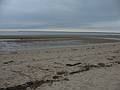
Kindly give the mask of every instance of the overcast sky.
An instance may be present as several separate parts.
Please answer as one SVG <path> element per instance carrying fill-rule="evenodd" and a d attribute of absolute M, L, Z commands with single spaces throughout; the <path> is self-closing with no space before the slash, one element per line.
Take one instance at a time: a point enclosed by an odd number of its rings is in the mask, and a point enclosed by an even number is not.
<path fill-rule="evenodd" d="M 96 29 L 103 30 L 108 30 L 112 31 L 117 30 L 115 31 L 120 31 L 120 0 L 0 0 L 0 28 L 27 28 L 34 29 L 32 28 L 43 29 L 63 29 L 65 30 L 70 29 L 74 30 L 75 29 L 93 29 L 98 30 Z"/>

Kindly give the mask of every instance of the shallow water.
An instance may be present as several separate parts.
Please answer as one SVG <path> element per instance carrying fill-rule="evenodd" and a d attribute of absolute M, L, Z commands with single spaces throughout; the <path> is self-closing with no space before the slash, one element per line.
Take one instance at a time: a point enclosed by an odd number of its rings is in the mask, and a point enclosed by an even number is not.
<path fill-rule="evenodd" d="M 80 40 L 65 40 L 63 41 L 40 41 L 26 42 L 13 42 L 1 41 L 0 44 L 0 51 L 9 51 L 24 50 L 35 49 L 44 48 L 55 47 L 60 46 L 75 45 L 80 45 L 81 44 Z"/>

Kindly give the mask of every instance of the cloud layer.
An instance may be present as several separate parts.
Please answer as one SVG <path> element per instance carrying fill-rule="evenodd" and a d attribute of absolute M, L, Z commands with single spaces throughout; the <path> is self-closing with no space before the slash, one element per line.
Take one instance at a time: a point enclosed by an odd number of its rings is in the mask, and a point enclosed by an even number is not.
<path fill-rule="evenodd" d="M 109 29 L 109 25 L 107 24 L 113 25 L 113 27 L 116 27 L 115 25 L 116 21 L 118 25 L 117 28 L 117 30 L 120 23 L 118 23 L 120 20 L 120 9 L 119 4 L 120 4 L 119 0 L 1 0 L 0 3 L 0 28 L 38 28 L 43 29 L 43 28 L 47 29 L 52 28 L 74 28 L 93 27 L 96 25 L 96 29 L 97 28 L 104 27 L 108 27 Z M 100 22 L 100 26 L 99 23 L 99 21 Z M 96 23 L 97 23 L 98 23 L 97 26 Z"/>

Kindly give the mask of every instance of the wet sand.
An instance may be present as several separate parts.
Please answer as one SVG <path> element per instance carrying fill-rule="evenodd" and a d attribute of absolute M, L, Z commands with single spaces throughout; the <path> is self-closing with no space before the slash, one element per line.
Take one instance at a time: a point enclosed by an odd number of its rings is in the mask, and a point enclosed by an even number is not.
<path fill-rule="evenodd" d="M 51 48 L 34 50 L 20 51 L 13 52 L 9 53 L 0 53 L 0 90 L 120 90 L 120 42 L 112 43 L 101 43 L 82 45 L 69 46 L 56 48 Z"/>

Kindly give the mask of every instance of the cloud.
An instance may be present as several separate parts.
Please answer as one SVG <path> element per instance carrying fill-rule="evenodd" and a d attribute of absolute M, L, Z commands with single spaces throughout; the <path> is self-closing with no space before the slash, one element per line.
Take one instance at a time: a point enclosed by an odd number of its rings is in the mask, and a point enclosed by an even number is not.
<path fill-rule="evenodd" d="M 76 28 L 87 27 L 91 25 L 91 24 L 96 25 L 95 23 L 97 23 L 102 22 L 103 24 L 107 24 L 103 22 L 110 22 L 120 19 L 120 13 L 119 4 L 120 4 L 119 0 L 102 0 L 104 1 L 98 0 L 5 0 L 5 3 L 0 5 L 2 5 L 2 9 L 0 6 L 0 13 L 1 11 L 0 18 L 0 28 L 41 28 Z M 99 25 L 98 29 L 100 27 Z"/>

